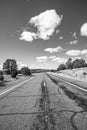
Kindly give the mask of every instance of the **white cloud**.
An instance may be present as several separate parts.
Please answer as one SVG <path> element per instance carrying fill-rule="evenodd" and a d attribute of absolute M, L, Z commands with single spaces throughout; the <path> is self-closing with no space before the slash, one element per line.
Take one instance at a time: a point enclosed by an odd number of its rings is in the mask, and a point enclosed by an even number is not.
<path fill-rule="evenodd" d="M 38 31 L 37 34 L 39 39 L 40 38 L 46 40 L 50 38 L 51 34 L 52 36 L 53 34 L 54 33 L 56 28 L 58 27 L 56 26 L 59 26 L 61 22 L 63 16 L 59 16 L 56 12 L 56 10 L 52 9 L 54 10 L 48 10 L 44 12 L 43 12 L 36 16 L 31 18 L 29 22 L 30 23 L 36 27 L 37 27 Z"/>
<path fill-rule="evenodd" d="M 46 48 L 44 51 L 51 53 L 58 52 L 60 52 L 64 50 L 61 46 L 59 46 L 55 48 Z"/>
<path fill-rule="evenodd" d="M 57 58 L 52 59 L 52 61 L 57 61 L 61 59 L 60 57 L 55 57 Z"/>
<path fill-rule="evenodd" d="M 79 50 L 70 50 L 66 52 L 67 55 L 72 56 L 77 56 L 81 54 L 81 51 Z"/>
<path fill-rule="evenodd" d="M 59 40 L 62 40 L 63 38 L 63 36 L 61 36 L 60 35 Z"/>
<path fill-rule="evenodd" d="M 51 56 L 48 58 L 52 59 L 56 58 L 56 56 Z"/>
<path fill-rule="evenodd" d="M 87 49 L 83 50 L 81 52 L 82 56 L 83 55 L 87 54 Z"/>
<path fill-rule="evenodd" d="M 87 54 L 87 49 L 83 50 L 82 51 L 80 50 L 70 50 L 66 52 L 67 55 L 72 56 L 85 55 Z"/>
<path fill-rule="evenodd" d="M 24 40 L 28 42 L 28 41 L 31 42 L 32 42 L 34 38 L 35 40 L 37 35 L 35 33 L 29 32 L 24 30 L 21 34 L 19 39 L 22 40 Z"/>
<path fill-rule="evenodd" d="M 76 35 L 76 33 L 75 31 L 72 35 L 72 36 L 76 41 L 78 39 Z"/>
<path fill-rule="evenodd" d="M 27 31 L 24 30 L 23 33 L 22 33 L 20 38 L 19 39 L 21 40 L 30 41 L 30 42 L 34 40 L 34 39 L 38 39 L 40 38 L 44 40 L 48 40 L 53 34 L 55 31 L 56 33 L 56 29 L 58 30 L 57 28 L 60 24 L 63 17 L 62 14 L 60 17 L 57 13 L 56 10 L 52 9 L 53 10 L 47 10 L 34 17 L 31 18 L 29 22 L 29 24 L 30 24 L 37 28 L 37 32 L 36 33 Z"/>
<path fill-rule="evenodd" d="M 81 36 L 86 36 L 87 38 L 87 23 L 84 23 L 81 28 L 80 31 Z"/>
<path fill-rule="evenodd" d="M 73 45 L 77 45 L 78 44 L 78 40 L 73 40 L 75 41 L 70 41 L 70 44 Z"/>
<path fill-rule="evenodd" d="M 46 62 L 48 58 L 47 56 L 39 56 L 41 57 L 36 57 L 37 62 Z"/>
<path fill-rule="evenodd" d="M 57 61 L 58 65 L 64 63 L 66 63 L 67 59 L 65 58 L 57 57 L 51 60 L 53 61 Z"/>

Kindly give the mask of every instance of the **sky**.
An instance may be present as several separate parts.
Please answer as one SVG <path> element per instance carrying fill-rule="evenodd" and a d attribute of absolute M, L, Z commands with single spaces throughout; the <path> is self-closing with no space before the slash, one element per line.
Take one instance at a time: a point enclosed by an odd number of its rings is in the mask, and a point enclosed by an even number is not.
<path fill-rule="evenodd" d="M 28 66 L 30 69 L 35 68 L 56 69 L 61 64 L 66 62 L 69 57 L 72 57 L 73 59 L 80 58 L 84 58 L 87 62 L 87 0 L 65 0 L 67 1 L 61 0 L 0 0 L 0 66 L 1 68 L 6 59 L 15 59 L 17 62 L 19 68 L 23 67 L 24 66 Z"/>

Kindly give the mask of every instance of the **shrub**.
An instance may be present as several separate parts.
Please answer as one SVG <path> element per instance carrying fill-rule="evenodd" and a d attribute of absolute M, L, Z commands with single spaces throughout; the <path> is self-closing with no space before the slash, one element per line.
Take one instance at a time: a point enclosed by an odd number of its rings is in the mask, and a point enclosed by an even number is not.
<path fill-rule="evenodd" d="M 31 75 L 31 72 L 29 68 L 28 67 L 25 67 L 21 68 L 20 72 L 21 70 L 21 74 L 26 75 Z"/>

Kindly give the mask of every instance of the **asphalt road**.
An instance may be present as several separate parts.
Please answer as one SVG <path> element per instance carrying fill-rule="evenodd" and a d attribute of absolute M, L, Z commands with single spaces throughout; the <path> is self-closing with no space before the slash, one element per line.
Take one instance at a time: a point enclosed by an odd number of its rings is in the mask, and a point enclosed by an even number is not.
<path fill-rule="evenodd" d="M 37 74 L 29 79 L 25 84 L 21 85 L 15 89 L 14 89 L 8 93 L 3 94 L 0 98 L 0 130 L 87 130 L 87 92 L 85 92 L 79 89 L 60 80 L 59 77 L 51 75 L 52 74 L 39 73 L 41 74 Z"/>

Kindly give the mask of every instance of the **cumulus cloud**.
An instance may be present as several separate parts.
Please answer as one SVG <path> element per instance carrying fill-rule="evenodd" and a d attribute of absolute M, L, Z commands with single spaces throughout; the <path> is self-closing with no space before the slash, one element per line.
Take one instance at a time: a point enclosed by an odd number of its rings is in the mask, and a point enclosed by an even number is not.
<path fill-rule="evenodd" d="M 83 50 L 81 52 L 82 56 L 83 55 L 87 54 L 87 49 Z"/>
<path fill-rule="evenodd" d="M 70 41 L 70 44 L 73 45 L 77 45 L 78 44 L 78 40 L 73 40 L 75 41 Z"/>
<path fill-rule="evenodd" d="M 70 50 L 66 52 L 67 55 L 72 56 L 77 56 L 81 54 L 81 51 L 79 50 Z"/>
<path fill-rule="evenodd" d="M 60 52 L 64 50 L 61 46 L 59 46 L 55 48 L 46 48 L 44 51 L 51 53 L 58 52 Z"/>
<path fill-rule="evenodd" d="M 21 40 L 30 41 L 30 42 L 34 40 L 34 39 L 38 39 L 40 38 L 44 40 L 48 40 L 54 33 L 54 31 L 55 33 L 58 26 L 59 26 L 63 17 L 62 14 L 60 17 L 57 13 L 56 10 L 52 9 L 53 10 L 47 10 L 34 17 L 31 18 L 29 22 L 29 24 L 35 26 L 33 27 L 37 28 L 36 34 L 35 32 L 25 31 L 25 29 L 21 35 L 21 37 L 19 39 Z"/>
<path fill-rule="evenodd" d="M 87 23 L 84 23 L 81 28 L 80 31 L 81 36 L 86 36 L 87 38 Z"/>
<path fill-rule="evenodd" d="M 36 57 L 37 62 L 46 62 L 48 58 L 47 56 L 39 56 L 41 57 Z"/>
<path fill-rule="evenodd" d="M 26 31 L 23 31 L 21 34 L 19 39 L 22 40 L 28 41 L 31 42 L 33 41 L 34 38 L 35 40 L 37 35 L 34 33 Z"/>
<path fill-rule="evenodd" d="M 66 52 L 67 55 L 72 56 L 85 55 L 87 54 L 87 49 L 83 50 L 82 51 L 80 50 L 70 50 Z"/>

